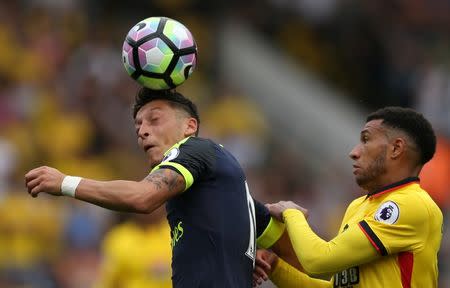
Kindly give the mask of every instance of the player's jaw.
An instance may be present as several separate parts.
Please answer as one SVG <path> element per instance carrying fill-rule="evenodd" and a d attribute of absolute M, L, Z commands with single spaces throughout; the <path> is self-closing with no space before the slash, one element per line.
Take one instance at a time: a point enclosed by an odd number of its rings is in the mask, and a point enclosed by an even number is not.
<path fill-rule="evenodd" d="M 163 155 L 165 151 L 163 150 L 164 148 L 160 145 L 154 142 L 152 143 L 142 143 L 141 147 L 145 153 L 147 157 L 149 164 L 153 167 L 160 163 L 163 157 Z"/>
<path fill-rule="evenodd" d="M 380 183 L 381 179 L 386 172 L 386 153 L 380 152 L 374 159 L 365 163 L 356 161 L 353 166 L 354 168 L 353 172 L 355 176 L 355 179 L 358 185 L 365 190 L 370 192 L 379 188 L 384 183 Z"/>
<path fill-rule="evenodd" d="M 153 167 L 159 164 L 162 160 L 164 156 L 164 153 L 168 151 L 175 144 L 183 139 L 183 136 L 177 135 L 180 133 L 176 133 L 178 127 L 168 127 L 163 130 L 168 132 L 166 133 L 161 133 L 156 132 L 154 137 L 151 139 L 147 138 L 142 142 L 141 146 L 147 156 L 150 165 Z"/>

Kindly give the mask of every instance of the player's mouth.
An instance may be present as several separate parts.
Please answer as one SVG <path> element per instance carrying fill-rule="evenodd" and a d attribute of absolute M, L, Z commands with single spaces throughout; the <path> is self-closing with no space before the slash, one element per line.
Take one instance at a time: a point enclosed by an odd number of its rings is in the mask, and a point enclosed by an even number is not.
<path fill-rule="evenodd" d="M 358 169 L 362 168 L 361 167 L 357 165 L 353 165 L 353 174 L 356 174 Z"/>
<path fill-rule="evenodd" d="M 155 145 L 151 145 L 149 144 L 144 146 L 144 151 L 147 152 L 151 149 L 155 147 Z"/>

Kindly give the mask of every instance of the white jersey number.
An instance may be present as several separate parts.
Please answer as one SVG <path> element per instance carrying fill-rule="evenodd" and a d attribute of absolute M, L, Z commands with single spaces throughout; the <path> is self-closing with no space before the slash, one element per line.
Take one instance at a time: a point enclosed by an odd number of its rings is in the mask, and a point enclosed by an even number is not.
<path fill-rule="evenodd" d="M 255 266 L 256 248 L 256 228 L 255 209 L 254 202 L 249 190 L 247 182 L 245 181 L 246 192 L 248 205 L 249 218 L 250 228 L 250 234 L 248 247 L 245 253 L 246 256 L 250 258 L 253 262 L 253 266 Z"/>

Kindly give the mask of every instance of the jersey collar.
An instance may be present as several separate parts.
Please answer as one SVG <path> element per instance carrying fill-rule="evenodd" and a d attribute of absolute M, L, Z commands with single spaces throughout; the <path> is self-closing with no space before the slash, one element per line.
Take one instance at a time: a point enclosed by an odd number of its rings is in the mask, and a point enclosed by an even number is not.
<path fill-rule="evenodd" d="M 176 143 L 167 150 L 163 155 L 164 157 L 168 155 L 170 151 L 174 148 L 178 148 L 180 145 L 185 143 L 189 138 L 193 137 L 195 136 L 189 136 Z"/>
<path fill-rule="evenodd" d="M 388 193 L 413 183 L 419 183 L 420 181 L 419 177 L 409 177 L 400 181 L 392 183 L 376 190 L 373 192 L 367 194 L 367 198 L 371 197 L 374 198 L 386 193 Z"/>

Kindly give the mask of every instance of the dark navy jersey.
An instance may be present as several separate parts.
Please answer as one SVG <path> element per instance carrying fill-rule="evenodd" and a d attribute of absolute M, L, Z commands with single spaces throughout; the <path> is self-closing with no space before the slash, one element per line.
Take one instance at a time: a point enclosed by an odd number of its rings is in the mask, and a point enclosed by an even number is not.
<path fill-rule="evenodd" d="M 262 232 L 269 222 L 270 216 L 266 208 L 257 202 L 255 211 L 255 204 L 249 193 L 244 172 L 234 157 L 220 145 L 206 139 L 195 137 L 189 137 L 178 143 L 165 153 L 164 160 L 154 169 L 173 169 L 182 175 L 186 182 L 186 190 L 182 193 L 168 201 L 166 205 L 167 217 L 171 228 L 173 256 L 172 257 L 173 287 L 229 288 L 252 287 L 252 273 L 256 249 L 255 244 L 255 238 Z"/>

